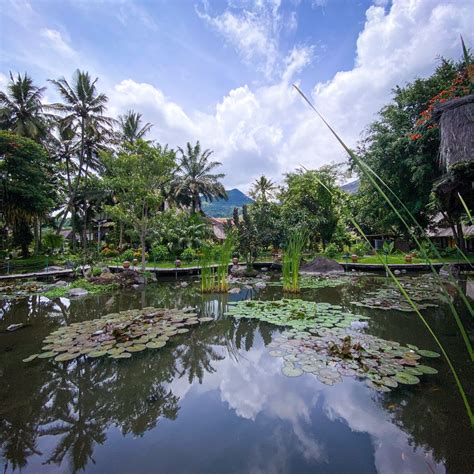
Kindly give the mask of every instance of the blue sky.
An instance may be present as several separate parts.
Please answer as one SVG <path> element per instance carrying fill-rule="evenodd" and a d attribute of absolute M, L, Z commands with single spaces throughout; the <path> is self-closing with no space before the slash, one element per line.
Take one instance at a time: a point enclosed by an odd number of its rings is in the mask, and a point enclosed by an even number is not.
<path fill-rule="evenodd" d="M 308 92 L 342 135 L 353 145 L 379 108 L 390 99 L 390 91 L 393 86 L 430 73 L 435 68 L 437 56 L 456 57 L 460 55 L 459 33 L 473 45 L 474 0 L 375 0 L 82 0 L 0 0 L 0 87 L 4 87 L 9 71 L 28 71 L 39 84 L 46 85 L 47 78 L 70 77 L 76 68 L 86 69 L 100 78 L 99 86 L 110 98 L 110 114 L 115 115 L 132 108 L 143 113 L 146 120 L 154 123 L 152 138 L 176 146 L 200 139 L 204 147 L 215 150 L 215 158 L 223 162 L 227 185 L 247 189 L 250 182 L 263 172 L 280 182 L 282 174 L 301 164 L 314 168 L 331 161 L 342 161 L 344 157 L 337 145 L 294 93 L 290 85 L 295 82 Z M 54 90 L 49 85 L 46 100 L 56 100 Z"/>

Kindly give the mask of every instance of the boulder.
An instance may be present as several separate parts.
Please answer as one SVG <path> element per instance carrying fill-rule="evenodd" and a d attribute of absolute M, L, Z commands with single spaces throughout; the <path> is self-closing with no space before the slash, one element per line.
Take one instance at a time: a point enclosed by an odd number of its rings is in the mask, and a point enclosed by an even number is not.
<path fill-rule="evenodd" d="M 68 296 L 73 297 L 77 297 L 84 296 L 88 294 L 88 292 L 86 289 L 80 288 L 71 288 L 68 293 Z"/>
<path fill-rule="evenodd" d="M 305 272 L 316 273 L 327 273 L 344 272 L 344 267 L 334 260 L 324 257 L 319 256 L 313 260 L 301 266 L 301 271 Z"/>
<path fill-rule="evenodd" d="M 68 283 L 67 282 L 63 280 L 58 280 L 60 281 L 55 282 L 53 286 L 52 284 L 53 287 L 64 287 L 68 286 Z"/>
<path fill-rule="evenodd" d="M 266 286 L 267 286 L 265 282 L 261 281 L 255 284 L 255 288 L 260 289 L 266 288 Z"/>
<path fill-rule="evenodd" d="M 99 277 L 102 280 L 108 280 L 113 281 L 115 278 L 114 274 L 113 274 L 109 271 L 105 272 L 102 272 Z"/>

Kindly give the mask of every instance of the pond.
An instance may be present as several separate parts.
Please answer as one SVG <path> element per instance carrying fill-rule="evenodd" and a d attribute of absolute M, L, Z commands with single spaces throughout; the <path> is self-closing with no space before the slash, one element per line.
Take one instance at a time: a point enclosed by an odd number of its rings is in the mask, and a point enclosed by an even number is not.
<path fill-rule="evenodd" d="M 276 300 L 283 298 L 281 286 L 268 286 L 260 290 L 245 289 L 238 294 L 200 294 L 198 283 L 190 279 L 184 289 L 174 281 L 164 281 L 136 290 L 125 290 L 77 299 L 58 298 L 53 300 L 37 295 L 0 301 L 0 441 L 3 472 L 41 473 L 82 471 L 93 473 L 210 472 L 381 473 L 472 473 L 474 466 L 474 431 L 470 428 L 461 399 L 445 361 L 440 358 L 427 361 L 439 373 L 422 377 L 418 385 L 400 385 L 389 393 L 380 393 L 358 378 L 344 376 L 339 384 L 327 385 L 310 372 L 294 378 L 282 374 L 284 359 L 270 355 L 272 345 L 286 329 L 266 322 L 228 317 L 228 303 L 244 299 Z M 176 334 L 163 349 L 142 351 L 125 360 L 79 358 L 66 364 L 43 358 L 24 364 L 23 359 L 42 350 L 43 339 L 57 328 L 123 310 L 140 309 L 149 306 L 175 308 L 196 307 L 201 315 L 212 316 L 215 320 L 192 327 L 187 334 Z M 309 301 L 332 303 L 369 318 L 362 331 L 377 337 L 436 351 L 437 347 L 416 315 L 410 312 L 353 305 L 386 284 L 385 278 L 366 275 L 352 278 L 345 284 L 323 288 L 304 288 L 298 298 Z M 422 310 L 451 355 L 471 400 L 474 394 L 474 373 L 454 323 L 444 304 Z M 6 334 L 6 326 L 17 322 L 29 325 L 21 330 Z M 474 327 L 463 313 L 471 338 Z"/>

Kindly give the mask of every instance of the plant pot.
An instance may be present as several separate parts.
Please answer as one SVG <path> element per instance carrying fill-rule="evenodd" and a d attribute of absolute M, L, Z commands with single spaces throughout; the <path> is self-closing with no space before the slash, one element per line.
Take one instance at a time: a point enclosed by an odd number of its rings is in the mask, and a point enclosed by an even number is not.
<path fill-rule="evenodd" d="M 181 266 L 181 261 L 180 259 L 176 259 L 175 262 L 175 264 L 176 268 L 180 268 Z"/>
<path fill-rule="evenodd" d="M 357 262 L 359 258 L 359 256 L 355 254 L 352 254 L 351 257 L 352 263 L 357 263 Z"/>
<path fill-rule="evenodd" d="M 413 259 L 413 256 L 411 255 L 405 255 L 405 262 L 409 264 L 412 263 Z"/>
<path fill-rule="evenodd" d="M 235 267 L 236 264 L 237 266 L 239 261 L 237 257 L 233 257 L 232 260 L 232 262 Z"/>
<path fill-rule="evenodd" d="M 123 263 L 123 267 L 124 269 L 128 269 L 130 266 L 130 261 L 124 261 Z"/>

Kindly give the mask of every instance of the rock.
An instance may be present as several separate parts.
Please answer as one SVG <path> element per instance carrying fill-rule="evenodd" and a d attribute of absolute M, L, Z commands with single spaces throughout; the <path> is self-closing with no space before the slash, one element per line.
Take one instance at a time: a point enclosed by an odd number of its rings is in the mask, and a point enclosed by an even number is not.
<path fill-rule="evenodd" d="M 67 282 L 63 280 L 60 280 L 56 282 L 51 286 L 56 287 L 64 287 L 68 286 L 68 283 Z"/>
<path fill-rule="evenodd" d="M 401 271 L 397 269 L 393 271 L 394 275 L 400 275 L 401 273 Z"/>
<path fill-rule="evenodd" d="M 266 267 L 262 267 L 261 270 L 263 272 L 267 272 L 268 270 L 268 268 Z"/>
<path fill-rule="evenodd" d="M 448 276 L 459 277 L 460 273 L 460 269 L 458 265 L 454 264 L 445 264 L 440 270 L 439 274 L 442 276 Z"/>
<path fill-rule="evenodd" d="M 230 294 L 236 294 L 240 293 L 240 288 L 236 287 L 232 288 L 227 292 Z"/>
<path fill-rule="evenodd" d="M 135 284 L 133 284 L 132 287 L 134 289 L 139 289 L 141 285 Z"/>
<path fill-rule="evenodd" d="M 236 276 L 243 276 L 245 272 L 245 267 L 237 265 L 233 265 L 230 270 L 231 275 Z"/>
<path fill-rule="evenodd" d="M 23 328 L 25 325 L 23 323 L 20 323 L 16 324 L 11 324 L 5 329 L 10 332 Z"/>
<path fill-rule="evenodd" d="M 77 297 L 84 296 L 88 294 L 88 292 L 86 289 L 80 288 L 71 288 L 68 293 L 68 296 L 73 297 Z"/>
<path fill-rule="evenodd" d="M 59 266 L 51 266 L 44 268 L 44 271 L 47 272 L 51 272 L 64 270 L 66 268 Z"/>
<path fill-rule="evenodd" d="M 109 271 L 105 272 L 102 272 L 99 277 L 102 280 L 109 280 L 111 281 L 115 279 L 115 276 Z"/>
<path fill-rule="evenodd" d="M 262 281 L 261 282 L 257 282 L 255 285 L 255 288 L 260 289 L 266 288 L 266 283 Z"/>
<path fill-rule="evenodd" d="M 301 271 L 306 272 L 317 273 L 321 273 L 344 272 L 344 267 L 334 260 L 319 256 L 312 261 L 305 264 L 301 266 Z"/>
<path fill-rule="evenodd" d="M 244 284 L 244 289 L 248 289 L 249 290 L 253 289 L 252 285 L 246 284 L 245 286 Z"/>
<path fill-rule="evenodd" d="M 180 283 L 180 287 L 183 288 L 184 288 L 188 287 L 188 283 L 185 281 L 184 281 Z"/>

